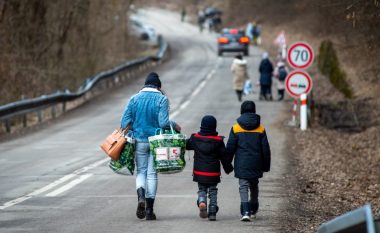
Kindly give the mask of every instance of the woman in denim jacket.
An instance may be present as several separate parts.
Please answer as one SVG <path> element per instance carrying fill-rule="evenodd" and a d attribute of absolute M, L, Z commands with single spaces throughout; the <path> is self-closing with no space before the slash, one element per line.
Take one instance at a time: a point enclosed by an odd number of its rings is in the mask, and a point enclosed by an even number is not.
<path fill-rule="evenodd" d="M 158 75 L 153 72 L 147 76 L 144 87 L 139 93 L 131 97 L 121 119 L 121 128 L 125 128 L 130 125 L 133 137 L 136 139 L 136 159 L 137 169 L 136 186 L 138 198 L 138 205 L 136 214 L 139 219 L 154 220 L 156 219 L 153 208 L 157 187 L 157 174 L 154 168 L 153 161 L 153 157 L 150 152 L 148 137 L 155 135 L 156 129 L 159 128 L 165 128 L 171 124 L 177 131 L 181 130 L 180 126 L 174 122 L 169 120 L 169 103 L 168 99 L 161 91 L 161 82 Z"/>

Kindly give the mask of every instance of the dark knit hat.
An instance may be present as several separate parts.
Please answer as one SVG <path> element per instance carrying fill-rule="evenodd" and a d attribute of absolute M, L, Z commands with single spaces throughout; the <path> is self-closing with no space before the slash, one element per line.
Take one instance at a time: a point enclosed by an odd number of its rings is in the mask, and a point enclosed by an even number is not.
<path fill-rule="evenodd" d="M 161 82 L 157 73 L 153 72 L 150 72 L 145 81 L 145 86 L 159 88 L 161 88 Z"/>
<path fill-rule="evenodd" d="M 203 117 L 201 123 L 200 131 L 199 133 L 206 136 L 211 135 L 217 135 L 216 129 L 217 127 L 217 121 L 215 117 L 210 115 L 207 115 Z"/>
<path fill-rule="evenodd" d="M 240 54 L 239 54 L 235 56 L 236 59 L 243 60 L 243 56 Z"/>
<path fill-rule="evenodd" d="M 241 106 L 241 114 L 248 113 L 256 113 L 256 109 L 255 104 L 253 101 L 244 101 Z"/>

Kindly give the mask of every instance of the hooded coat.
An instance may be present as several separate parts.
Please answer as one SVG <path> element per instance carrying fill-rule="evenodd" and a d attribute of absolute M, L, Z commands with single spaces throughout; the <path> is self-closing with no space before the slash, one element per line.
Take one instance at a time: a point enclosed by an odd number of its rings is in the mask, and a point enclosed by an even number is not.
<path fill-rule="evenodd" d="M 235 177 L 243 179 L 251 179 L 260 178 L 263 176 L 263 172 L 267 172 L 270 170 L 271 156 L 270 148 L 265 129 L 260 123 L 260 116 L 254 113 L 244 113 L 237 119 L 237 123 L 232 127 L 227 144 L 227 150 L 232 156 L 234 153 L 234 165 Z"/>
<path fill-rule="evenodd" d="M 238 59 L 235 58 L 231 66 L 231 70 L 233 74 L 233 88 L 236 90 L 243 90 L 244 88 L 245 81 L 249 79 L 247 69 L 247 61 Z"/>
<path fill-rule="evenodd" d="M 283 80 L 283 81 L 279 79 L 280 73 L 280 68 L 284 68 L 287 74 L 288 72 L 289 74 L 289 71 L 287 67 L 286 67 L 284 63 L 280 62 L 282 63 L 277 64 L 277 65 L 274 71 L 274 76 L 275 76 L 277 81 L 276 82 L 278 91 L 279 90 L 285 90 L 285 80 Z"/>
<path fill-rule="evenodd" d="M 225 145 L 223 141 L 223 137 L 219 136 L 204 136 L 199 134 L 192 134 L 190 138 L 186 141 L 186 150 L 194 150 L 193 181 L 205 184 L 215 184 L 220 182 L 221 169 L 220 168 L 220 163 L 222 163 L 224 169 L 227 174 L 231 172 L 233 168 L 231 164 L 231 160 L 226 150 Z"/>
<path fill-rule="evenodd" d="M 262 60 L 259 67 L 260 77 L 260 83 L 261 85 L 265 85 L 270 86 L 272 83 L 272 74 L 274 70 L 273 66 L 269 59 L 267 58 L 266 58 Z"/>

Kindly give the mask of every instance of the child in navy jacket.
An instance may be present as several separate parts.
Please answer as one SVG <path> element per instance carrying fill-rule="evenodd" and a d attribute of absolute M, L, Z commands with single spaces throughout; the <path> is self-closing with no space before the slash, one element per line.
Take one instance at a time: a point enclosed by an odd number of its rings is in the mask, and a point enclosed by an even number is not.
<path fill-rule="evenodd" d="M 241 209 L 242 221 L 250 221 L 250 216 L 254 217 L 259 208 L 258 195 L 259 190 L 258 188 L 259 178 L 263 177 L 263 172 L 269 172 L 271 160 L 271 153 L 265 129 L 260 123 L 260 116 L 256 114 L 255 102 L 251 101 L 244 101 L 241 106 L 241 116 L 237 119 L 237 123 L 232 127 L 227 144 L 227 150 L 231 155 L 235 155 L 234 160 L 234 165 L 235 177 L 239 179 L 239 190 L 241 201 Z M 250 201 L 247 197 L 250 190 Z"/>

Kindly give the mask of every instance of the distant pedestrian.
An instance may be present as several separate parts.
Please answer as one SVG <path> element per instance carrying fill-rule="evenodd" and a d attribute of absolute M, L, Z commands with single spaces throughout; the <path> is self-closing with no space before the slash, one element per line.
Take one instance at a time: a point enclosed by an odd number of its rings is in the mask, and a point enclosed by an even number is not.
<path fill-rule="evenodd" d="M 157 188 L 157 174 L 154 168 L 154 160 L 149 147 L 148 137 L 155 135 L 157 128 L 165 128 L 171 124 L 177 131 L 182 130 L 180 126 L 174 122 L 169 120 L 169 102 L 167 97 L 161 92 L 161 82 L 157 73 L 151 72 L 146 78 L 144 87 L 135 95 L 131 97 L 121 119 L 121 128 L 126 128 L 130 126 L 132 134 L 131 134 L 136 140 L 136 153 L 135 151 L 137 172 L 136 181 L 136 187 L 138 199 L 138 204 L 136 214 L 139 219 L 156 220 L 156 216 L 153 209 Z"/>
<path fill-rule="evenodd" d="M 233 87 L 236 92 L 238 99 L 238 101 L 242 102 L 242 95 L 245 83 L 249 78 L 247 68 L 247 62 L 243 57 L 242 55 L 237 55 L 233 61 L 232 66 L 231 64 L 231 69 L 233 76 Z"/>
<path fill-rule="evenodd" d="M 205 19 L 205 14 L 201 9 L 198 13 L 198 24 L 200 32 L 202 33 L 203 31 L 206 18 Z"/>
<path fill-rule="evenodd" d="M 260 100 L 266 99 L 264 100 L 273 100 L 271 88 L 272 86 L 272 78 L 273 70 L 274 72 L 273 66 L 269 58 L 269 54 L 265 51 L 262 55 L 262 59 L 259 67 L 260 77 L 260 84 L 261 88 L 260 95 Z"/>
<path fill-rule="evenodd" d="M 278 62 L 274 72 L 274 77 L 276 77 L 276 83 L 278 95 L 278 101 L 280 101 L 284 99 L 285 87 L 285 80 L 289 72 L 284 62 L 280 61 L 281 62 Z"/>
<path fill-rule="evenodd" d="M 194 150 L 193 181 L 198 182 L 198 197 L 197 204 L 200 211 L 199 215 L 202 218 L 207 218 L 211 221 L 215 221 L 218 210 L 217 199 L 217 184 L 220 183 L 220 162 L 221 162 L 226 173 L 229 174 L 233 169 L 230 161 L 231 161 L 225 147 L 222 136 L 218 136 L 218 132 L 216 131 L 217 121 L 213 116 L 208 115 L 203 117 L 201 124 L 200 130 L 198 133 L 190 135 L 192 136 L 187 140 L 186 147 L 187 150 Z M 207 193 L 210 200 L 207 213 Z"/>
<path fill-rule="evenodd" d="M 187 8 L 183 7 L 181 13 L 181 22 L 184 22 L 185 21 L 186 13 L 186 9 Z"/>
<path fill-rule="evenodd" d="M 271 155 L 270 148 L 265 129 L 260 123 L 260 116 L 256 114 L 256 109 L 254 101 L 244 101 L 241 106 L 241 116 L 237 119 L 237 123 L 232 127 L 227 144 L 227 150 L 230 155 L 234 155 L 234 165 L 235 177 L 239 179 L 239 190 L 241 202 L 240 206 L 241 216 L 241 221 L 250 221 L 250 217 L 255 217 L 259 207 L 258 194 L 259 196 L 259 190 L 258 186 L 259 182 L 259 178 L 263 177 L 263 172 L 270 172 Z"/>
<path fill-rule="evenodd" d="M 256 22 L 253 22 L 252 25 L 251 33 L 252 37 L 252 41 L 254 45 L 259 45 L 261 43 L 260 36 L 261 32 L 261 28 L 257 24 Z"/>

